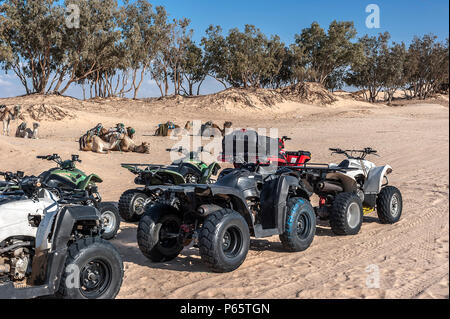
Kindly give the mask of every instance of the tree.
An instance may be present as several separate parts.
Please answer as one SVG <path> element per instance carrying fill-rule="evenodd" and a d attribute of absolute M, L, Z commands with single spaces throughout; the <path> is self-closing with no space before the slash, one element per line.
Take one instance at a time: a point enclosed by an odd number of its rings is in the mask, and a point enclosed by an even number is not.
<path fill-rule="evenodd" d="M 405 72 L 406 50 L 404 43 L 398 44 L 394 43 L 389 49 L 385 49 L 383 56 L 383 79 L 386 97 L 389 105 L 391 103 L 395 92 L 400 88 L 404 86 L 406 82 L 405 76 Z"/>
<path fill-rule="evenodd" d="M 207 75 L 207 71 L 205 67 L 205 63 L 202 49 L 196 45 L 193 41 L 191 41 L 187 46 L 185 54 L 181 64 L 181 73 L 183 74 L 185 82 L 187 83 L 187 90 L 181 85 L 182 89 L 186 95 L 192 96 L 194 95 L 193 91 L 194 85 L 198 83 L 197 90 L 197 95 L 199 95 L 201 86 Z"/>
<path fill-rule="evenodd" d="M 0 34 L 3 59 L 3 66 L 6 71 L 11 70 L 17 75 L 25 89 L 27 94 L 34 93 L 45 93 L 49 78 L 59 62 L 60 52 L 63 42 L 63 37 L 64 13 L 61 7 L 55 5 L 56 0 L 37 0 L 33 1 L 19 0 L 6 0 L 0 6 L 0 13 L 1 17 Z"/>
<path fill-rule="evenodd" d="M 441 84 L 448 83 L 449 73 L 448 69 L 449 65 L 449 54 L 448 39 L 446 43 L 436 42 L 437 38 L 434 34 L 425 35 L 421 38 L 417 37 L 414 38 L 408 50 L 406 64 L 406 75 L 407 81 L 412 92 L 412 96 L 424 99 L 430 95 L 438 91 Z"/>
<path fill-rule="evenodd" d="M 363 89 L 369 93 L 368 100 L 373 103 L 384 86 L 385 76 L 384 54 L 388 51 L 388 43 L 390 36 L 388 32 L 373 37 L 365 36 L 359 40 L 360 48 L 362 51 L 362 55 L 358 55 L 360 59 L 354 59 L 346 78 L 346 83 Z"/>
<path fill-rule="evenodd" d="M 327 33 L 320 26 L 317 22 L 312 23 L 310 28 L 304 28 L 300 34 L 295 35 L 295 41 L 296 45 L 303 49 L 306 56 L 308 72 L 312 80 L 324 84 L 328 77 L 333 74 L 336 70 L 344 68 L 350 64 L 355 59 L 355 55 L 358 51 L 354 43 L 350 42 L 356 37 L 356 31 L 353 22 L 341 22 L 333 21 L 330 25 Z"/>

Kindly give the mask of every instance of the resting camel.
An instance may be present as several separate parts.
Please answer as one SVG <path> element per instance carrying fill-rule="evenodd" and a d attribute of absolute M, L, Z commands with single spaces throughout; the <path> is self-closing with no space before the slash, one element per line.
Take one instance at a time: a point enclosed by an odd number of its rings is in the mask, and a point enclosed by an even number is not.
<path fill-rule="evenodd" d="M 158 128 L 155 133 L 155 136 L 159 136 L 166 137 L 172 135 L 173 132 L 179 132 L 180 130 L 180 126 L 177 125 L 172 122 L 168 122 L 164 124 L 160 124 Z"/>
<path fill-rule="evenodd" d="M 21 114 L 21 108 L 18 104 L 12 109 L 5 105 L 0 105 L 0 119 L 3 123 L 3 135 L 5 135 L 9 136 L 10 134 L 10 122 L 13 121 L 18 118 L 24 120 L 23 116 Z"/>
<path fill-rule="evenodd" d="M 109 131 L 105 128 L 103 126 L 100 122 L 97 126 L 90 130 L 79 139 L 79 146 L 81 151 L 90 151 L 88 144 L 93 142 L 92 141 L 93 137 L 96 136 L 104 137 Z"/>
<path fill-rule="evenodd" d="M 140 145 L 136 145 L 135 142 L 127 135 L 123 134 L 116 138 L 112 138 L 110 142 L 103 141 L 99 136 L 93 136 L 92 141 L 87 144 L 84 151 L 92 151 L 98 153 L 107 154 L 111 151 L 132 152 L 140 153 L 144 153 L 149 154 L 150 150 L 149 144 L 145 142 Z"/>
<path fill-rule="evenodd" d="M 201 136 L 208 137 L 213 137 L 217 135 L 218 134 L 215 133 L 220 132 L 222 136 L 224 136 L 226 132 L 226 130 L 232 127 L 233 123 L 228 121 L 225 122 L 222 129 L 211 121 L 202 125 L 200 133 Z"/>
<path fill-rule="evenodd" d="M 18 127 L 15 135 L 17 138 L 34 139 L 38 139 L 38 130 L 40 126 L 39 123 L 33 123 L 33 130 L 32 130 L 29 128 L 27 128 L 27 124 L 26 122 L 22 122 Z"/>

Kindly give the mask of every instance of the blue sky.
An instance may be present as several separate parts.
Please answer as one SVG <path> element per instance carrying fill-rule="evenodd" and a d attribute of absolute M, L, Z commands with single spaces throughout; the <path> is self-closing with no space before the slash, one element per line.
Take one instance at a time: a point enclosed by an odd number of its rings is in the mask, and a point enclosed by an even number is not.
<path fill-rule="evenodd" d="M 202 0 L 158 0 L 150 2 L 155 5 L 164 5 L 172 18 L 186 17 L 191 19 L 191 26 L 194 30 L 194 40 L 199 41 L 209 25 L 221 25 L 225 31 L 235 27 L 242 29 L 245 24 L 253 24 L 269 35 L 278 34 L 285 43 L 292 43 L 295 35 L 316 20 L 325 29 L 332 20 L 348 21 L 354 21 L 359 36 L 366 34 L 372 35 L 386 31 L 390 32 L 393 41 L 409 43 L 414 35 L 433 33 L 443 40 L 449 36 L 449 1 L 439 0 L 382 1 L 378 0 L 358 1 L 352 0 L 338 1 L 258 0 L 230 0 L 224 1 Z M 12 72 L 7 75 L 0 70 L 0 97 L 13 96 L 25 93 Z M 380 29 L 368 29 L 365 24 L 366 19 L 369 14 L 365 10 L 368 4 L 377 4 L 380 9 Z M 139 96 L 143 97 L 158 96 L 160 92 L 148 77 L 141 90 Z M 202 87 L 202 94 L 214 92 L 222 88 L 213 80 L 209 80 Z M 80 87 L 73 86 L 67 93 L 76 97 L 82 97 Z"/>

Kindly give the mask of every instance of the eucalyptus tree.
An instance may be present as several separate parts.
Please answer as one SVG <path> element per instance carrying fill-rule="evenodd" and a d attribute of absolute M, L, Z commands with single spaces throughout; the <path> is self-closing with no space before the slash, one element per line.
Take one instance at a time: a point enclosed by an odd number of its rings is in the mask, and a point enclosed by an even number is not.
<path fill-rule="evenodd" d="M 295 35 L 295 43 L 303 50 L 307 60 L 308 73 L 311 80 L 324 84 L 328 77 L 338 70 L 350 65 L 355 58 L 354 54 L 358 52 L 352 40 L 355 39 L 357 33 L 353 22 L 342 22 L 334 21 L 330 24 L 327 32 L 316 22 L 312 23 L 310 27 L 302 30 L 301 34 Z"/>
<path fill-rule="evenodd" d="M 439 91 L 441 84 L 448 83 L 449 73 L 449 53 L 448 38 L 446 42 L 438 42 L 436 35 L 428 34 L 420 38 L 415 36 L 408 50 L 406 62 L 406 78 L 412 92 L 413 97 L 417 97 L 421 99 L 425 99 L 435 92 Z"/>
<path fill-rule="evenodd" d="M 5 0 L 0 5 L 0 35 L 3 59 L 1 64 L 6 71 L 12 70 L 17 75 L 25 89 L 27 94 L 34 93 L 45 93 L 50 77 L 59 62 L 59 52 L 63 44 L 63 36 L 64 10 L 59 6 L 55 0 L 36 0 L 32 1 L 20 0 Z"/>
<path fill-rule="evenodd" d="M 203 50 L 192 41 L 191 42 L 187 45 L 185 53 L 181 63 L 181 72 L 184 78 L 184 81 L 187 86 L 186 89 L 182 83 L 181 87 L 185 95 L 192 96 L 194 95 L 194 87 L 197 83 L 197 88 L 196 95 L 199 95 L 201 86 L 205 79 L 207 75 L 207 71 L 205 65 Z"/>
<path fill-rule="evenodd" d="M 384 74 L 385 70 L 384 59 L 384 54 L 387 52 L 389 43 L 390 36 L 388 32 L 386 32 L 377 36 L 370 37 L 366 35 L 359 40 L 360 47 L 362 51 L 362 54 L 359 59 L 353 61 L 351 68 L 346 77 L 346 83 L 357 87 L 361 88 L 369 94 L 367 98 L 370 102 L 375 102 L 379 93 L 383 89 L 385 82 Z"/>

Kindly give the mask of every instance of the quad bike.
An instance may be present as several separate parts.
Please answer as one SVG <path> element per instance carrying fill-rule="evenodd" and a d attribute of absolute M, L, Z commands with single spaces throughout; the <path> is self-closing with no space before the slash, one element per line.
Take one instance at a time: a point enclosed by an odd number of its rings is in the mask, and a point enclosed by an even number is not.
<path fill-rule="evenodd" d="M 72 155 L 72 159 L 64 161 L 56 154 L 45 156 L 39 156 L 36 158 L 50 161 L 54 161 L 58 166 L 42 173 L 38 176 L 45 184 L 52 188 L 59 190 L 61 196 L 75 198 L 81 198 L 78 204 L 83 205 L 93 206 L 100 211 L 104 230 L 102 238 L 109 240 L 116 236 L 120 225 L 120 217 L 118 209 L 114 204 L 102 202 L 96 183 L 101 183 L 102 179 L 98 176 L 94 174 L 88 175 L 76 168 L 76 163 L 82 163 L 77 155 Z M 0 191 L 10 184 L 8 174 L 5 174 L 5 182 L 0 182 Z M 13 187 L 20 192 L 18 184 L 12 183 L 9 188 Z"/>
<path fill-rule="evenodd" d="M 318 216 L 323 219 L 329 219 L 333 232 L 339 235 L 353 235 L 359 233 L 363 220 L 363 216 L 376 210 L 381 224 L 392 224 L 398 222 L 401 216 L 403 205 L 401 192 L 395 187 L 388 185 L 387 175 L 392 172 L 391 166 L 387 165 L 378 167 L 365 158 L 369 155 L 376 155 L 378 152 L 369 147 L 362 150 L 352 150 L 330 149 L 333 154 L 343 154 L 348 158 L 339 164 L 329 164 L 330 169 L 341 169 L 336 171 L 324 171 L 320 177 L 309 174 L 304 179 L 305 183 L 312 185 L 314 192 L 321 198 L 317 210 Z M 307 168 L 299 168 L 306 172 Z"/>
<path fill-rule="evenodd" d="M 221 167 L 215 162 L 209 165 L 200 160 L 200 153 L 205 151 L 201 146 L 197 152 L 190 152 L 183 148 L 175 149 L 166 149 L 170 152 L 177 151 L 186 156 L 170 165 L 132 164 L 122 164 L 122 166 L 137 176 L 135 179 L 135 184 L 145 186 L 140 188 L 129 190 L 123 193 L 119 201 L 119 209 L 121 217 L 125 220 L 131 222 L 138 221 L 144 213 L 144 209 L 147 204 L 152 203 L 158 198 L 158 194 L 150 187 L 157 185 L 166 185 L 193 184 L 200 183 L 205 184 L 213 182 L 211 177 L 216 176 Z"/>
<path fill-rule="evenodd" d="M 57 196 L 60 190 L 46 186 L 39 177 L 24 177 L 23 171 L 15 174 L 8 173 L 10 181 L 18 184 L 21 192 L 14 191 L 6 196 L 0 196 L 0 299 L 24 299 L 55 295 L 62 298 L 100 299 L 107 298 L 115 298 L 119 291 L 123 280 L 123 262 L 117 250 L 100 236 L 102 230 L 100 213 L 94 206 L 80 206 L 71 204 L 71 198 L 67 196 L 63 199 Z M 75 197 L 74 202 L 79 200 Z"/>
<path fill-rule="evenodd" d="M 284 249 L 293 252 L 305 251 L 311 244 L 315 235 L 316 223 L 316 216 L 309 200 L 311 193 L 305 189 L 296 171 L 286 168 L 279 170 L 274 174 L 265 175 L 260 173 L 261 164 L 245 164 L 225 174 L 214 184 L 159 186 L 150 187 L 160 194 L 159 202 L 154 205 L 146 207 L 146 211 L 139 224 L 137 238 L 139 247 L 143 254 L 153 262 L 164 262 L 176 258 L 185 246 L 194 245 L 199 247 L 202 260 L 215 272 L 230 272 L 240 267 L 247 255 L 250 243 L 250 237 L 263 238 L 279 235 Z"/>
<path fill-rule="evenodd" d="M 284 135 L 281 139 L 271 138 L 259 135 L 256 131 L 242 130 L 236 131 L 224 137 L 222 144 L 222 154 L 218 159 L 224 162 L 228 162 L 233 164 L 235 168 L 239 168 L 242 164 L 239 159 L 247 163 L 263 164 L 271 164 L 278 167 L 289 166 L 296 166 L 307 163 L 311 160 L 311 153 L 306 151 L 285 151 L 285 142 L 292 139 Z"/>

